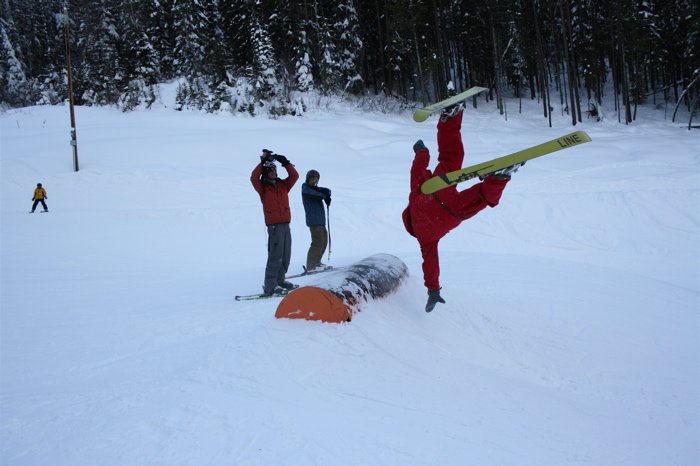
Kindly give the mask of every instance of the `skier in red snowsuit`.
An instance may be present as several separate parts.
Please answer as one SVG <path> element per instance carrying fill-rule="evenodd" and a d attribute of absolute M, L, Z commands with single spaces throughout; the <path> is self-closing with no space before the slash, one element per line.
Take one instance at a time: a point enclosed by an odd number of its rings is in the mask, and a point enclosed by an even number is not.
<path fill-rule="evenodd" d="M 421 140 L 417 141 L 414 146 L 415 155 L 410 174 L 410 188 L 409 203 L 402 215 L 406 230 L 418 240 L 423 258 L 422 266 L 425 286 L 428 290 L 428 301 L 425 312 L 431 312 L 438 302 L 446 303 L 440 295 L 438 241 L 463 221 L 475 215 L 487 206 L 494 207 L 498 204 L 503 190 L 510 179 L 509 174 L 517 170 L 517 166 L 499 171 L 460 193 L 454 185 L 428 195 L 421 193 L 421 184 L 429 178 L 463 168 L 464 150 L 461 137 L 462 106 L 452 110 L 454 114 L 450 116 L 450 109 L 440 117 L 437 127 L 438 153 L 438 164 L 433 173 L 427 168 L 430 160 L 430 153 Z"/>

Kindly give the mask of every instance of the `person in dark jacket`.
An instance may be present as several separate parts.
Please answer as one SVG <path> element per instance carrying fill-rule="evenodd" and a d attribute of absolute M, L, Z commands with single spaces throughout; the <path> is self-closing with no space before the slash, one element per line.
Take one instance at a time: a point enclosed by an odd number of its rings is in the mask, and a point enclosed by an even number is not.
<path fill-rule="evenodd" d="M 429 195 L 423 194 L 421 190 L 422 183 L 431 177 L 461 169 L 464 157 L 464 150 L 460 133 L 461 127 L 463 106 L 446 109 L 441 116 L 437 126 L 438 154 L 438 164 L 432 173 L 428 168 L 430 155 L 422 140 L 418 140 L 413 147 L 415 154 L 410 174 L 410 187 L 409 204 L 402 214 L 404 225 L 407 231 L 418 240 L 423 260 L 422 266 L 425 285 L 428 291 L 428 299 L 425 310 L 430 313 L 438 302 L 446 303 L 440 295 L 438 241 L 463 221 L 475 215 L 486 207 L 494 207 L 498 204 L 504 189 L 510 179 L 510 174 L 515 172 L 520 165 L 500 170 L 464 191 L 458 192 L 454 185 Z"/>
<path fill-rule="evenodd" d="M 306 268 L 306 272 L 316 272 L 324 270 L 328 267 L 321 262 L 322 257 L 328 244 L 328 232 L 326 228 L 326 218 L 323 203 L 330 207 L 331 199 L 331 190 L 327 188 L 317 186 L 320 178 L 320 173 L 316 170 L 309 170 L 306 175 L 306 182 L 302 184 L 302 199 L 305 211 L 306 223 L 310 230 L 311 236 L 311 243 L 307 255 Z"/>
<path fill-rule="evenodd" d="M 30 213 L 34 213 L 36 208 L 40 202 L 45 212 L 48 212 L 48 209 L 45 200 L 48 199 L 47 194 L 41 183 L 38 183 L 35 189 L 34 194 L 32 199 L 33 203 L 32 208 Z"/>
<path fill-rule="evenodd" d="M 253 171 L 250 179 L 254 189 L 258 192 L 263 206 L 264 218 L 268 234 L 268 252 L 263 289 L 265 295 L 282 294 L 297 287 L 284 279 L 289 266 L 291 255 L 291 234 L 290 229 L 291 215 L 288 194 L 299 178 L 298 172 L 285 156 L 264 149 L 260 162 Z M 281 179 L 277 176 L 275 161 L 279 162 L 287 172 L 288 177 Z"/>

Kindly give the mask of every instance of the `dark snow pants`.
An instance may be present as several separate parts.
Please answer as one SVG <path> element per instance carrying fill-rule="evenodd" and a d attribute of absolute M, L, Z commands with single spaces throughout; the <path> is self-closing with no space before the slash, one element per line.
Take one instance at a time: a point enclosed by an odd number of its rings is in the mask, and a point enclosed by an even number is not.
<path fill-rule="evenodd" d="M 45 199 L 36 199 L 33 204 L 32 208 L 32 212 L 34 212 L 38 204 L 41 203 L 45 211 L 48 210 L 47 206 L 44 200 Z"/>
<path fill-rule="evenodd" d="M 306 269 L 310 270 L 320 265 L 322 257 L 328 245 L 328 233 L 325 225 L 315 225 L 310 227 L 311 239 L 311 243 L 307 254 Z"/>
<path fill-rule="evenodd" d="M 267 226 L 268 236 L 268 254 L 263 289 L 265 293 L 269 293 L 273 291 L 276 286 L 283 282 L 290 263 L 291 253 L 291 235 L 289 223 L 278 223 Z"/>

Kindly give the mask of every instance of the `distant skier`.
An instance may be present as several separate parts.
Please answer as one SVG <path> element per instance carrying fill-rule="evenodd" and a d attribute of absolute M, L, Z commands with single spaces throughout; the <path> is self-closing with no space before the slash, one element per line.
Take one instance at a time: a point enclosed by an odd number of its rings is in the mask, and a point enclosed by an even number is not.
<path fill-rule="evenodd" d="M 305 211 L 306 223 L 310 230 L 311 238 L 311 243 L 307 254 L 306 271 L 308 272 L 325 270 L 328 266 L 320 262 L 328 244 L 328 232 L 326 226 L 326 218 L 323 203 L 330 207 L 331 201 L 331 190 L 327 188 L 317 186 L 320 176 L 318 170 L 309 170 L 306 175 L 306 182 L 302 184 L 302 199 Z"/>
<path fill-rule="evenodd" d="M 250 179 L 253 186 L 259 195 L 263 206 L 265 224 L 267 225 L 268 239 L 268 252 L 263 289 L 264 295 L 283 294 L 297 287 L 284 279 L 289 266 L 291 255 L 291 235 L 290 228 L 291 214 L 289 203 L 288 193 L 299 178 L 298 172 L 285 156 L 273 153 L 267 149 L 263 149 L 263 153 L 260 157 L 260 162 L 253 171 Z M 275 161 L 279 162 L 288 173 L 288 177 L 283 179 L 278 178 Z"/>
<path fill-rule="evenodd" d="M 47 194 L 41 183 L 38 183 L 33 196 L 32 201 L 34 201 L 31 212 L 29 213 L 34 213 L 36 208 L 39 203 L 41 203 L 45 212 L 48 212 L 48 209 L 45 200 L 48 199 Z"/>
<path fill-rule="evenodd" d="M 409 205 L 403 212 L 402 217 L 406 230 L 418 240 L 423 258 L 422 266 L 425 286 L 428 290 L 428 299 L 425 310 L 430 313 L 437 303 L 446 303 L 440 295 L 438 241 L 463 221 L 475 215 L 487 206 L 494 207 L 498 204 L 503 190 L 510 179 L 510 174 L 516 172 L 520 165 L 500 170 L 487 177 L 481 182 L 461 192 L 454 186 L 443 189 L 433 194 L 428 195 L 421 193 L 421 184 L 431 177 L 461 169 L 464 156 L 464 150 L 460 132 L 464 105 L 461 103 L 443 110 L 437 126 L 438 154 L 438 164 L 433 172 L 427 169 L 430 159 L 430 155 L 422 140 L 418 140 L 413 147 L 415 154 L 410 174 L 410 186 Z"/>

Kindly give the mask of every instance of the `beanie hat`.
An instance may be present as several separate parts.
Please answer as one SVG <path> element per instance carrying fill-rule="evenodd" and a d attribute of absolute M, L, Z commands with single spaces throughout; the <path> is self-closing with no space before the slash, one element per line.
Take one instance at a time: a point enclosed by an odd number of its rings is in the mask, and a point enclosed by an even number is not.
<path fill-rule="evenodd" d="M 313 177 L 320 178 L 320 175 L 318 171 L 314 169 L 310 170 L 309 170 L 306 175 L 306 182 L 308 183 L 311 177 L 312 178 Z"/>

